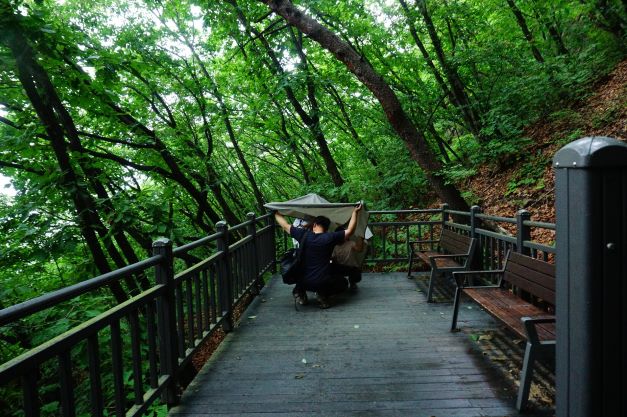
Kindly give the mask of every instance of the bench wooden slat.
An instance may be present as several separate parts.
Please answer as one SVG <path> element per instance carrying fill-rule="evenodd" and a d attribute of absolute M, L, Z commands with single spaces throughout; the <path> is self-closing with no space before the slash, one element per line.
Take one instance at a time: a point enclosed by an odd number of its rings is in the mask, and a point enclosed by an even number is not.
<path fill-rule="evenodd" d="M 507 290 L 499 288 L 481 289 L 473 289 L 469 288 L 464 290 L 467 295 L 476 301 L 492 315 L 496 317 L 523 339 L 527 338 L 526 332 L 523 324 L 520 318 L 525 317 L 543 316 L 547 314 L 541 309 L 521 299 Z M 555 340 L 555 324 L 544 324 L 537 326 L 538 333 L 540 340 Z"/>
<path fill-rule="evenodd" d="M 516 252 L 511 252 L 509 260 L 517 264 L 519 264 L 529 269 L 537 271 L 550 276 L 555 276 L 555 265 L 533 258 L 521 254 Z"/>
<path fill-rule="evenodd" d="M 555 266 L 551 264 L 516 253 L 512 253 L 508 260 L 504 276 L 504 280 L 527 292 L 548 302 L 553 305 L 555 304 Z"/>
<path fill-rule="evenodd" d="M 521 265 L 513 263 L 507 267 L 507 272 L 517 276 L 524 281 L 540 286 L 551 292 L 555 292 L 555 281 L 554 274 L 549 275 L 544 273 L 526 268 Z"/>
<path fill-rule="evenodd" d="M 506 271 L 504 275 L 504 280 L 521 289 L 553 305 L 555 304 L 555 291 L 549 289 L 541 285 L 526 279 L 525 280 L 525 276 L 516 274 L 511 271 Z"/>

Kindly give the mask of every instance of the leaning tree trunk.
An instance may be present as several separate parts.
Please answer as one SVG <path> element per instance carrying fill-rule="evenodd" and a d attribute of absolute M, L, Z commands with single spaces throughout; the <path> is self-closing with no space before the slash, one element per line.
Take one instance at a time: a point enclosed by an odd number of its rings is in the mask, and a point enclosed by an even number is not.
<path fill-rule="evenodd" d="M 94 228 L 96 215 L 93 211 L 94 204 L 90 201 L 91 197 L 88 192 L 78 179 L 72 165 L 66 148 L 63 128 L 50 101 L 57 97 L 56 92 L 44 69 L 36 62 L 33 51 L 17 23 L 8 23 L 0 34 L 0 41 L 10 49 L 16 61 L 18 77 L 32 105 L 43 125 L 48 135 L 62 174 L 61 181 L 72 197 L 79 221 L 80 230 L 91 253 L 95 264 L 102 274 L 112 271 L 96 235 Z M 117 302 L 124 302 L 128 297 L 118 281 L 108 284 Z"/>
<path fill-rule="evenodd" d="M 518 24 L 525 38 L 529 44 L 533 55 L 537 62 L 544 63 L 544 59 L 535 44 L 535 40 L 533 35 L 529 29 L 525 19 L 521 11 L 517 6 L 513 0 L 506 0 L 515 17 Z"/>
<path fill-rule="evenodd" d="M 335 186 L 339 187 L 344 184 L 344 180 L 340 173 L 338 166 L 330 150 L 322 128 L 318 114 L 312 109 L 311 114 L 306 112 L 303 106 L 297 98 L 295 93 L 289 85 L 285 84 L 283 88 L 290 103 L 304 124 L 310 131 L 319 148 L 320 154 L 325 164 L 327 172 L 330 176 Z M 277 76 L 284 77 L 285 73 L 278 58 L 272 48 L 263 34 L 250 25 L 235 0 L 227 0 L 236 9 L 240 23 L 245 27 L 251 40 L 258 39 L 264 47 L 271 61 L 267 67 Z M 315 100 L 315 93 L 312 94 L 313 83 L 308 82 L 306 86 L 308 99 L 312 108 L 313 109 L 317 107 Z"/>
<path fill-rule="evenodd" d="M 418 131 L 403 109 L 398 98 L 390 87 L 368 62 L 349 45 L 335 34 L 304 13 L 299 10 L 288 0 L 258 0 L 269 6 L 271 10 L 281 16 L 290 24 L 296 27 L 334 55 L 339 60 L 373 93 L 380 103 L 391 125 L 404 142 L 412 157 L 422 168 L 438 196 L 456 210 L 470 210 L 458 189 L 447 183 L 439 174 L 442 167 L 428 145 L 422 133 Z"/>
<path fill-rule="evenodd" d="M 455 66 L 449 62 L 444 52 L 441 41 L 436 30 L 435 26 L 427 9 L 425 0 L 418 0 L 417 3 L 418 8 L 421 13 L 438 60 L 450 85 L 452 94 L 466 124 L 471 132 L 478 140 L 482 141 L 486 140 L 481 131 L 482 127 L 481 118 L 474 109 L 464 83 Z"/>

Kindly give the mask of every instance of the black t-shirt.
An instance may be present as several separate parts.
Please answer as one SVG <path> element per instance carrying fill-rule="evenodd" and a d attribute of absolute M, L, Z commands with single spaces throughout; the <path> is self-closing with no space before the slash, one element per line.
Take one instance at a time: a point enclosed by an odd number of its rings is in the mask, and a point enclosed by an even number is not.
<path fill-rule="evenodd" d="M 304 257 L 304 281 L 310 285 L 315 285 L 319 283 L 328 275 L 331 256 L 335 245 L 343 242 L 345 237 L 345 231 L 341 231 L 320 233 L 317 234 L 312 232 L 308 233 L 304 244 L 305 248 Z M 291 226 L 290 231 L 290 235 L 299 241 L 307 230 Z"/>

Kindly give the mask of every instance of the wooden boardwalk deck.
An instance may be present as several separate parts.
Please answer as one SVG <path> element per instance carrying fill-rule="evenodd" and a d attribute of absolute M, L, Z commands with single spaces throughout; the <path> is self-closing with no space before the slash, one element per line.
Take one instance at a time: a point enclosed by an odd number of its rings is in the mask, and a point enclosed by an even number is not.
<path fill-rule="evenodd" d="M 295 312 L 289 287 L 274 278 L 244 314 L 239 326 L 230 334 L 186 391 L 179 406 L 171 410 L 171 416 L 300 416 L 431 416 L 444 417 L 467 416 L 517 416 L 511 384 L 497 380 L 479 351 L 472 350 L 467 334 L 449 332 L 451 304 L 427 304 L 424 295 L 416 290 L 416 283 L 399 273 L 391 274 L 366 274 L 358 292 L 344 295 L 329 310 L 319 310 L 315 301 Z M 464 321 L 490 326 L 491 319 L 479 309 L 464 311 Z"/>

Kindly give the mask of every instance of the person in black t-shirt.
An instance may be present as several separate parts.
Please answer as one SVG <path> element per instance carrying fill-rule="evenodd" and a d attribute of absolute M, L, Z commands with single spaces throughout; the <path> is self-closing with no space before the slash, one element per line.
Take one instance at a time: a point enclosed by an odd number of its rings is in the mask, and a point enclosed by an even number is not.
<path fill-rule="evenodd" d="M 304 270 L 304 276 L 294 289 L 293 294 L 299 304 L 307 304 L 306 291 L 316 292 L 322 308 L 329 308 L 328 298 L 347 289 L 348 284 L 345 278 L 333 273 L 330 262 L 335 245 L 342 243 L 354 233 L 357 222 L 358 214 L 361 208 L 361 204 L 354 208 L 347 229 L 342 231 L 328 232 L 330 220 L 323 216 L 316 217 L 313 222 L 312 233 L 307 233 L 304 244 L 305 250 L 303 254 Z M 292 226 L 287 222 L 282 214 L 275 212 L 275 217 L 278 224 L 295 239 L 300 240 L 307 231 Z"/>

